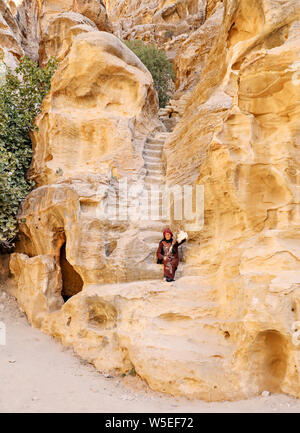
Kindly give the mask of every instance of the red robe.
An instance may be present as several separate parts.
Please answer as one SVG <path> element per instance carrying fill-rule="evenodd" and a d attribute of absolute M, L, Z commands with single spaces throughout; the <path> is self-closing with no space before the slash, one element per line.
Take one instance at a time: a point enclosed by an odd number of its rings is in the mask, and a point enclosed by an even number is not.
<path fill-rule="evenodd" d="M 172 251 L 168 255 L 171 244 L 172 243 L 165 240 L 160 241 L 157 251 L 157 258 L 161 260 L 163 260 L 164 270 L 164 277 L 169 277 L 170 279 L 174 279 L 175 273 L 179 263 L 178 248 L 186 239 L 185 239 L 179 243 L 176 241 L 174 245 L 173 243 Z M 165 260 L 163 259 L 166 258 Z"/>

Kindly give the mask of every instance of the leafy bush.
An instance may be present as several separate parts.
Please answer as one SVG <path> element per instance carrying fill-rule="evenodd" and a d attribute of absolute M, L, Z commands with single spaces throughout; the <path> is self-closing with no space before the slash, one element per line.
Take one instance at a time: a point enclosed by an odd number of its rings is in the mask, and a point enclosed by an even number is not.
<path fill-rule="evenodd" d="M 26 178 L 26 173 L 30 165 L 32 157 L 32 148 L 30 136 L 30 131 L 39 129 L 33 124 L 37 114 L 41 111 L 40 107 L 43 99 L 50 89 L 51 78 L 58 65 L 58 60 L 52 57 L 44 69 L 39 68 L 37 64 L 25 55 L 20 60 L 15 72 L 2 61 L 2 70 L 5 65 L 6 72 L 0 83 L 0 246 L 2 250 L 14 246 L 13 242 L 18 232 L 17 212 L 22 201 L 35 186 L 35 182 Z"/>
<path fill-rule="evenodd" d="M 168 60 L 164 51 L 160 50 L 155 46 L 151 44 L 147 44 L 140 40 L 135 40 L 129 41 L 123 40 L 126 46 L 131 49 L 147 68 L 152 75 L 155 87 L 158 94 L 159 102 L 159 107 L 165 107 L 170 97 L 172 86 L 172 82 L 175 78 L 175 75 L 172 63 Z"/>

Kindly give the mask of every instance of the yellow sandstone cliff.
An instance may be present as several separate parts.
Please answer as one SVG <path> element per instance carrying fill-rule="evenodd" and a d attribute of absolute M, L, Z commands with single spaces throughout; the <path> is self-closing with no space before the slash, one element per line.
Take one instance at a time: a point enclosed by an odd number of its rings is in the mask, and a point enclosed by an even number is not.
<path fill-rule="evenodd" d="M 154 389 L 177 395 L 213 400 L 246 398 L 265 391 L 286 393 L 300 398 L 300 363 L 298 333 L 300 322 L 299 98 L 300 92 L 300 9 L 297 0 L 152 1 L 119 0 L 100 2 L 50 2 L 40 0 L 33 11 L 25 1 L 18 25 L 13 12 L 2 6 L 0 12 L 6 27 L 0 27 L 0 46 L 6 57 L 15 61 L 25 48 L 29 53 L 36 43 L 41 66 L 53 54 L 62 59 L 36 122 L 40 130 L 32 135 L 34 155 L 28 176 L 37 181 L 37 188 L 29 194 L 20 209 L 20 239 L 9 261 L 16 286 L 14 293 L 32 325 L 56 337 L 102 371 L 120 374 L 134 369 Z M 159 280 L 162 267 L 153 263 L 153 257 L 163 226 L 186 228 L 187 221 L 134 218 L 111 220 L 104 211 L 109 208 L 120 180 L 126 178 L 130 187 L 141 184 L 144 189 L 159 184 L 204 186 L 204 225 L 199 231 L 190 231 L 177 281 L 170 285 Z M 119 39 L 132 37 L 153 42 L 167 51 L 176 68 L 176 90 L 168 107 L 160 113 L 151 75 L 137 58 Z M 19 35 L 23 16 L 36 17 L 36 27 L 31 30 L 31 44 Z M 131 203 L 143 201 L 142 191 L 136 190 Z M 173 118 L 172 131 L 167 131 L 162 120 Z"/>

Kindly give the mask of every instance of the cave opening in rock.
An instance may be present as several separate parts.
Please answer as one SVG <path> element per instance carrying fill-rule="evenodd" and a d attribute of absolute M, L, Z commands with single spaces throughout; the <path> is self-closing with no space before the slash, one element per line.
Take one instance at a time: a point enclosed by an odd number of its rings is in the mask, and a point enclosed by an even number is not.
<path fill-rule="evenodd" d="M 276 330 L 267 330 L 259 333 L 256 337 L 251 347 L 249 357 L 251 368 L 251 372 L 252 380 L 254 377 L 260 394 L 263 391 L 268 391 L 274 393 L 282 392 L 281 387 L 283 381 L 286 373 L 288 354 L 286 339 Z"/>
<path fill-rule="evenodd" d="M 60 247 L 60 264 L 62 276 L 62 290 L 61 294 L 65 302 L 71 297 L 81 291 L 83 286 L 83 281 L 81 277 L 71 264 L 68 261 L 66 257 L 66 242 Z"/>

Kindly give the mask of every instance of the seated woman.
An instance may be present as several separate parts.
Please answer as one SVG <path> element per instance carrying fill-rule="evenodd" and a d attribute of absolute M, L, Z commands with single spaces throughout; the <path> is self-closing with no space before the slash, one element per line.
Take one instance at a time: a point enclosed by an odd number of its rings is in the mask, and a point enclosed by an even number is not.
<path fill-rule="evenodd" d="M 163 263 L 164 267 L 164 277 L 167 282 L 175 281 L 174 280 L 175 273 L 179 263 L 178 248 L 182 243 L 186 241 L 187 236 L 179 242 L 175 239 L 173 239 L 173 232 L 168 228 L 163 231 L 163 238 L 160 242 L 157 251 L 157 263 Z"/>

